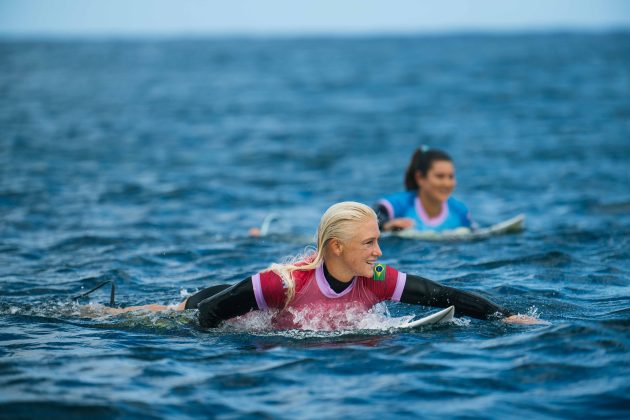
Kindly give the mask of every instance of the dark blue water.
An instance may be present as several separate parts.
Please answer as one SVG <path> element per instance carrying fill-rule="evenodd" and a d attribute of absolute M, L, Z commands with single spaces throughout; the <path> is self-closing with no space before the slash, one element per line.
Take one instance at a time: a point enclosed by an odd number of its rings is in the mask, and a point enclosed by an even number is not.
<path fill-rule="evenodd" d="M 364 38 L 5 42 L 0 44 L 0 417 L 148 417 L 152 418 L 247 417 L 300 418 L 481 417 L 488 418 L 627 417 L 630 413 L 630 34 L 591 34 Z M 194 313 L 132 314 L 111 318 L 70 302 L 68 298 L 105 280 L 116 280 L 119 304 L 175 303 L 204 286 L 239 280 L 286 256 L 301 252 L 310 241 L 322 212 L 335 201 L 356 200 L 369 203 L 402 187 L 402 172 L 412 151 L 422 143 L 448 150 L 455 160 L 458 178 L 457 197 L 466 202 L 479 224 L 487 225 L 524 212 L 528 218 L 525 232 L 478 241 L 432 242 L 387 238 L 382 241 L 383 263 L 482 294 L 512 309 L 548 320 L 550 325 L 524 326 L 464 319 L 453 324 L 416 331 L 272 332 L 256 326 L 226 326 L 210 333 L 197 328 Z M 246 231 L 274 211 L 282 217 L 268 238 L 249 238 Z M 386 319 L 426 313 L 426 308 L 388 303 Z M 105 289 L 82 303 L 107 303 Z"/>

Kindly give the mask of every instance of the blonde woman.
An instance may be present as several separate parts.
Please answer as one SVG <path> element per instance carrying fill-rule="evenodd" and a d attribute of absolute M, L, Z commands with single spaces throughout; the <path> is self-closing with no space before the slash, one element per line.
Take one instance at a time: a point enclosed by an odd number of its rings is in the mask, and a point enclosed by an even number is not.
<path fill-rule="evenodd" d="M 351 327 L 378 302 L 389 300 L 412 304 L 441 307 L 455 306 L 457 315 L 463 315 L 481 319 L 500 317 L 506 322 L 519 323 L 538 323 L 535 318 L 518 315 L 478 295 L 438 284 L 422 277 L 401 272 L 377 262 L 382 253 L 378 243 L 380 233 L 376 214 L 369 206 L 354 202 L 341 202 L 330 207 L 322 216 L 318 229 L 316 250 L 311 254 L 284 264 L 274 264 L 267 269 L 231 286 L 219 285 L 202 290 L 181 303 L 176 310 L 199 309 L 199 324 L 205 328 L 215 327 L 225 320 L 242 315 L 254 310 L 274 310 L 272 322 L 277 328 L 302 328 L 315 325 L 324 329 L 335 329 Z M 162 305 L 148 305 L 121 309 L 112 309 L 112 314 L 140 309 L 151 310 L 173 309 Z"/>

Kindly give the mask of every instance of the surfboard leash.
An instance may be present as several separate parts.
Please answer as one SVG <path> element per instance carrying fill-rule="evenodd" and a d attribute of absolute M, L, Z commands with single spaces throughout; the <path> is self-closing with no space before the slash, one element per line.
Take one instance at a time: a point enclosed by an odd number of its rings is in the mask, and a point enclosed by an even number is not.
<path fill-rule="evenodd" d="M 90 290 L 71 298 L 76 301 L 91 294 L 92 293 L 108 284 L 111 284 L 110 296 L 110 300 L 109 305 L 113 307 L 115 304 L 115 294 L 116 286 L 115 281 L 111 280 L 106 281 L 102 282 Z"/>

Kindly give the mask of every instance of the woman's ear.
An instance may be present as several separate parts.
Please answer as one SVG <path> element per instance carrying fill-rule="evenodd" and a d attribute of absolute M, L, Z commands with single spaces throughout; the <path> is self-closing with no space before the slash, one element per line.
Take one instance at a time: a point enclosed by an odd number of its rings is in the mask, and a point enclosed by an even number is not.
<path fill-rule="evenodd" d="M 424 180 L 425 177 L 422 175 L 421 171 L 417 170 L 416 170 L 414 174 L 414 177 L 417 185 L 420 185 L 421 181 Z"/>
<path fill-rule="evenodd" d="M 335 238 L 332 238 L 330 242 L 330 248 L 331 250 L 336 256 L 340 256 L 343 251 L 343 245 L 339 239 Z"/>

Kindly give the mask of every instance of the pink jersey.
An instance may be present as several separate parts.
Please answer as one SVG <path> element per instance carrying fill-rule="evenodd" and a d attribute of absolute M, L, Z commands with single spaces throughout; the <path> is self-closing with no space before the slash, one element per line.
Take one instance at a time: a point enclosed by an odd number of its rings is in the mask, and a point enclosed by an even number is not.
<path fill-rule="evenodd" d="M 307 271 L 293 271 L 293 278 L 296 286 L 294 299 L 285 307 L 286 289 L 280 276 L 270 271 L 258 273 L 251 278 L 257 304 L 260 310 L 275 309 L 279 311 L 273 318 L 274 326 L 280 328 L 295 328 L 325 330 L 332 330 L 353 327 L 376 303 L 386 300 L 399 301 L 406 282 L 406 274 L 387 266 L 384 280 L 362 277 L 355 277 L 346 289 L 339 293 L 331 289 L 324 275 L 323 264 L 318 267 Z"/>

